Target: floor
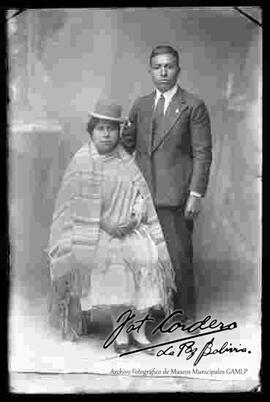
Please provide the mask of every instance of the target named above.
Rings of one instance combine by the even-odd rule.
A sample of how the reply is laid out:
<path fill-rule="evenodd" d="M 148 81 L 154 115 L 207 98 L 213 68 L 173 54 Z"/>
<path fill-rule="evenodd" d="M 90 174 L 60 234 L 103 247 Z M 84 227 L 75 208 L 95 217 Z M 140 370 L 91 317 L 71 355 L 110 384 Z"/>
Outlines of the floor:
<path fill-rule="evenodd" d="M 93 319 L 93 332 L 88 336 L 81 338 L 78 342 L 63 341 L 58 333 L 52 332 L 48 326 L 45 317 L 46 305 L 45 300 L 35 301 L 30 308 L 21 300 L 12 303 L 10 313 L 9 354 L 10 390 L 15 393 L 101 393 L 124 392 L 238 392 L 259 389 L 260 385 L 259 373 L 260 365 L 260 339 L 258 329 L 258 323 L 253 322 L 237 323 L 235 330 L 214 334 L 214 345 L 218 349 L 226 342 L 236 347 L 246 347 L 247 352 L 216 354 L 205 356 L 194 366 L 196 356 L 213 336 L 208 335 L 197 337 L 195 346 L 199 349 L 193 358 L 184 350 L 180 357 L 177 357 L 179 342 L 173 345 L 174 355 L 162 356 L 150 356 L 143 352 L 120 357 L 112 347 L 104 349 L 103 344 L 111 330 L 104 318 L 94 314 Z M 184 336 L 180 330 L 176 330 L 171 335 L 165 334 L 155 339 L 155 343 L 168 342 Z M 222 320 L 227 324 L 233 322 Z M 166 350 L 164 345 L 161 349 Z"/>

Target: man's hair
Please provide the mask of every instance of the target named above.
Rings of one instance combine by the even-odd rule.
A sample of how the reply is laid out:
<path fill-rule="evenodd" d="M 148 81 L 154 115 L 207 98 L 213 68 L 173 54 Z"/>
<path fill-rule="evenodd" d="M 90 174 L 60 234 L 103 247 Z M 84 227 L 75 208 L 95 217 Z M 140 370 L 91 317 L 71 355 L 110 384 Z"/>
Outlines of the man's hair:
<path fill-rule="evenodd" d="M 92 116 L 91 116 L 87 124 L 87 131 L 90 135 L 91 136 L 93 131 L 96 126 L 102 119 Z M 120 130 L 120 123 L 116 122 L 115 123 L 114 121 L 115 125 L 117 125 L 119 130 Z"/>
<path fill-rule="evenodd" d="M 177 51 L 173 48 L 171 46 L 165 45 L 159 45 L 152 50 L 150 57 L 150 65 L 151 67 L 152 58 L 153 58 L 158 55 L 163 54 L 172 54 L 175 58 L 177 62 L 178 67 L 179 65 L 179 56 L 178 51 Z"/>

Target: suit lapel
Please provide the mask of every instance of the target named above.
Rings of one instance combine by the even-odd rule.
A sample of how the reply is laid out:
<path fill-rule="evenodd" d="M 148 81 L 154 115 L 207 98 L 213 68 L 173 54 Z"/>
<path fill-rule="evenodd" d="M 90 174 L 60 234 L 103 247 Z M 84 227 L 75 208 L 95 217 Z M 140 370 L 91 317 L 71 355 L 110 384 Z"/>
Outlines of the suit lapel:
<path fill-rule="evenodd" d="M 186 102 L 185 101 L 182 91 L 180 87 L 178 87 L 178 89 L 176 93 L 173 97 L 166 111 L 164 118 L 164 127 L 162 136 L 161 136 L 156 140 L 154 145 L 152 149 L 152 152 L 154 152 L 169 134 L 171 129 L 176 122 L 181 116 L 183 112 L 188 106 Z"/>

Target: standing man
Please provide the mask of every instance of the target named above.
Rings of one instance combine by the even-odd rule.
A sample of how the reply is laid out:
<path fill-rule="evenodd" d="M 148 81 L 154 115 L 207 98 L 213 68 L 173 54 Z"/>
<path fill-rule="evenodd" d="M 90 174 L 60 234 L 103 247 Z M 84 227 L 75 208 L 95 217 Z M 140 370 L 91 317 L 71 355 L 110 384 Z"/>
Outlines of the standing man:
<path fill-rule="evenodd" d="M 168 247 L 171 259 L 175 268 L 176 278 L 176 283 L 178 291 L 175 297 L 175 309 L 182 309 L 184 313 L 183 320 L 188 321 L 195 320 L 195 284 L 192 260 L 192 242 L 193 220 L 199 213 L 201 206 L 201 201 L 207 189 L 210 167 L 212 159 L 212 147 L 209 115 L 204 102 L 180 87 L 177 83 L 180 71 L 178 51 L 169 46 L 156 46 L 150 56 L 150 72 L 155 89 L 151 94 L 140 97 L 136 100 L 129 114 L 129 121 L 122 133 L 122 144 L 129 153 L 135 152 L 136 161 L 142 172 L 149 186 Z"/>

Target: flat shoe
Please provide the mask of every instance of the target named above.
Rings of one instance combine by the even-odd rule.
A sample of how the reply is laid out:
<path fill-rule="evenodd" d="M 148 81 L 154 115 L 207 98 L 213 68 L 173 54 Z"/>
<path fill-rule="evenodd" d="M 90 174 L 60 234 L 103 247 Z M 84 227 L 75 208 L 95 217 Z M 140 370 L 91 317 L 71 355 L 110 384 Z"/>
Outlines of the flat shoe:
<path fill-rule="evenodd" d="M 129 343 L 127 343 L 117 344 L 115 341 L 114 344 L 114 348 L 115 352 L 119 354 L 126 353 L 128 351 L 130 347 Z"/>
<path fill-rule="evenodd" d="M 146 347 L 150 347 L 151 345 L 151 343 L 142 343 L 133 338 L 132 339 L 132 345 L 140 349 L 142 349 Z M 142 352 L 146 353 L 150 355 L 155 355 L 156 353 L 154 348 L 150 348 L 152 349 L 146 349 L 142 351 Z"/>

